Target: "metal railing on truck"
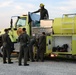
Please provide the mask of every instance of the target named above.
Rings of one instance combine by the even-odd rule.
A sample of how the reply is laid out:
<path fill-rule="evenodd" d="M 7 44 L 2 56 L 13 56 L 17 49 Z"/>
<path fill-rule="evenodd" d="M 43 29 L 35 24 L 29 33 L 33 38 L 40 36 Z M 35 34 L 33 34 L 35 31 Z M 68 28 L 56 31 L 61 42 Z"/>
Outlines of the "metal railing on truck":
<path fill-rule="evenodd" d="M 71 30 L 71 33 L 74 33 L 74 31 L 75 19 L 76 13 L 74 14 L 63 14 L 62 19 L 61 32 L 62 34 L 64 30 Z M 66 28 L 66 26 L 67 26 L 67 27 Z"/>

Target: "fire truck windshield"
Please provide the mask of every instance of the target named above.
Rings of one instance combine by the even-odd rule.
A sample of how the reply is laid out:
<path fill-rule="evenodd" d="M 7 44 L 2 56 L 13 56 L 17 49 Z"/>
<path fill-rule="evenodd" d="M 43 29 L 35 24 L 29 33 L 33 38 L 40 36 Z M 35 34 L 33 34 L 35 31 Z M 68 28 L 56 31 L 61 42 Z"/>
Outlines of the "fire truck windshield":
<path fill-rule="evenodd" d="M 26 18 L 24 17 L 20 17 L 22 18 L 19 18 L 16 24 L 17 27 L 21 27 L 26 25 Z"/>

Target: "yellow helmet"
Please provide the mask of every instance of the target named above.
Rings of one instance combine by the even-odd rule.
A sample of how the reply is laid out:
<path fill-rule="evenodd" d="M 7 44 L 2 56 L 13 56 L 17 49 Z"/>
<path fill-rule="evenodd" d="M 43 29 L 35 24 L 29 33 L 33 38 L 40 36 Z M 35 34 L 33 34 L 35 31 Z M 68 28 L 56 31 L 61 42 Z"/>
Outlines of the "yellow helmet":
<path fill-rule="evenodd" d="M 45 5 L 42 3 L 41 2 L 40 7 L 43 7 Z"/>

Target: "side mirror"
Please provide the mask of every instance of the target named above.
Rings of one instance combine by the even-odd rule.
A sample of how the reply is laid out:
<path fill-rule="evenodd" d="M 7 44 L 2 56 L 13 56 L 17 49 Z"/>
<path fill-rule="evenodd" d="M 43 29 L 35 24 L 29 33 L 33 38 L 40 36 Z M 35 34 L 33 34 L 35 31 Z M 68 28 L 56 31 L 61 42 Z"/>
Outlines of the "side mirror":
<path fill-rule="evenodd" d="M 11 29 L 13 26 L 13 19 L 11 19 L 10 24 Z"/>
<path fill-rule="evenodd" d="M 19 19 L 20 19 L 20 16 L 16 17 Z"/>
<path fill-rule="evenodd" d="M 18 28 L 14 28 L 15 32 L 17 29 Z"/>

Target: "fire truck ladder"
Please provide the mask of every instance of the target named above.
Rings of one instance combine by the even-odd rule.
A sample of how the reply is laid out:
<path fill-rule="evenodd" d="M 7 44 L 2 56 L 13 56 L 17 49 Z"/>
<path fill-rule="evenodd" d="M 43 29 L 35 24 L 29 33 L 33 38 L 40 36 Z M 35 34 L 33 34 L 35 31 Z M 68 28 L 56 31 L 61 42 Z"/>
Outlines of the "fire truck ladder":
<path fill-rule="evenodd" d="M 75 16 L 76 14 L 63 14 L 62 19 L 61 32 L 62 34 L 64 30 L 66 31 L 67 30 L 71 30 L 73 34 L 74 32 L 74 28 L 75 20 Z"/>

